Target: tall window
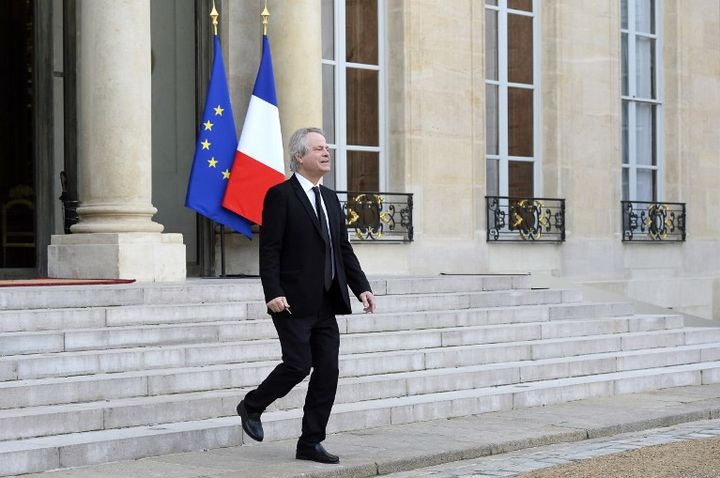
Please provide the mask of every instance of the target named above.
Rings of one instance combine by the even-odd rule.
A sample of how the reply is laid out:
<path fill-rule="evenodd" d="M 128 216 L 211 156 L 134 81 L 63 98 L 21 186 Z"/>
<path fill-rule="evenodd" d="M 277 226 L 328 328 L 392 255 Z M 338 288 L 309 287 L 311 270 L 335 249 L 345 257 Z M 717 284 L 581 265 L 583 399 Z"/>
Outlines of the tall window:
<path fill-rule="evenodd" d="M 322 0 L 323 48 L 322 72 L 323 80 L 323 125 L 334 161 L 334 177 L 325 177 L 325 182 L 339 190 L 360 191 L 379 191 L 385 187 L 384 107 L 385 103 L 384 58 L 384 0 Z"/>
<path fill-rule="evenodd" d="M 539 35 L 538 0 L 485 0 L 486 135 L 487 194 L 493 196 L 508 196 L 531 197 L 540 192 L 540 138 L 539 115 L 540 110 L 539 77 Z"/>
<path fill-rule="evenodd" d="M 662 84 L 661 80 L 662 62 L 661 23 L 662 0 L 621 0 L 622 86 L 622 183 L 624 200 L 655 201 L 662 199 L 662 157 L 661 152 L 662 122 Z"/>

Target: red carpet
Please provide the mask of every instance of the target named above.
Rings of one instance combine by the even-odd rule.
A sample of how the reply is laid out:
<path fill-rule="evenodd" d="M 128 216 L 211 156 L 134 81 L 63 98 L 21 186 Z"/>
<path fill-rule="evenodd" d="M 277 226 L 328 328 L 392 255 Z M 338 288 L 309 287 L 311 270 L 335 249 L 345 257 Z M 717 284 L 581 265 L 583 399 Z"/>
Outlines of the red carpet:
<path fill-rule="evenodd" d="M 0 287 L 48 286 L 82 285 L 113 284 L 126 284 L 135 282 L 135 279 L 74 279 L 52 278 L 33 278 L 29 279 L 0 280 Z"/>

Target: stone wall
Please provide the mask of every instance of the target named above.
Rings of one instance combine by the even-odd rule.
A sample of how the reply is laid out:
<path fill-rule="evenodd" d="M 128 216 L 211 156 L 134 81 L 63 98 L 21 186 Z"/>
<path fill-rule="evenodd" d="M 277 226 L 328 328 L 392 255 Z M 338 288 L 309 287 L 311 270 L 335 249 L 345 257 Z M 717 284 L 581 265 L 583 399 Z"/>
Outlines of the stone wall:
<path fill-rule="evenodd" d="M 616 0 L 558 0 L 541 2 L 542 191 L 539 195 L 567 199 L 567 241 L 562 244 L 488 244 L 485 237 L 485 156 L 484 2 L 477 0 L 446 2 L 395 0 L 387 2 L 389 190 L 414 193 L 415 242 L 403 245 L 358 244 L 355 249 L 370 274 L 416 274 L 502 272 L 539 272 L 597 284 L 630 296 L 709 317 L 720 305 L 714 298 L 720 271 L 720 223 L 716 206 L 720 201 L 720 43 L 720 2 L 712 0 L 665 1 L 663 13 L 664 96 L 664 198 L 688 204 L 688 241 L 674 244 L 623 244 L 621 226 L 621 113 L 620 2 Z"/>

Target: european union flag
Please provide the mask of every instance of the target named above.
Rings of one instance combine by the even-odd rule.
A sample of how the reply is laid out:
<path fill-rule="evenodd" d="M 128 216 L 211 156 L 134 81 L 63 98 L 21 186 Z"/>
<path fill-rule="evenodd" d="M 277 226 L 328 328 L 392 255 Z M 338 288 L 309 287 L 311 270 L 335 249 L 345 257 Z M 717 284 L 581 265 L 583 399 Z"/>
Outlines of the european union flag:
<path fill-rule="evenodd" d="M 219 39 L 215 34 L 214 41 L 214 58 L 206 101 L 190 176 L 185 205 L 203 215 L 251 238 L 251 222 L 237 214 L 225 209 L 221 206 L 237 147 L 237 138 Z"/>

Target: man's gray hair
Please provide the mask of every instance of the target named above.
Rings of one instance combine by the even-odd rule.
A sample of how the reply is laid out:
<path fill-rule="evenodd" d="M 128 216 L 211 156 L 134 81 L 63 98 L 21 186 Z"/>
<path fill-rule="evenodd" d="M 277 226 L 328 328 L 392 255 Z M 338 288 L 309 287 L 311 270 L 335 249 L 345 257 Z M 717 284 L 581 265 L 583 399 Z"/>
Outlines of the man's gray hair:
<path fill-rule="evenodd" d="M 289 169 L 293 172 L 297 172 L 299 168 L 299 164 L 297 161 L 297 157 L 301 157 L 308 153 L 307 139 L 306 139 L 309 133 L 317 133 L 325 136 L 322 129 L 314 127 L 307 127 L 305 128 L 301 128 L 295 131 L 290 138 L 288 146 L 290 163 L 289 161 Z"/>

